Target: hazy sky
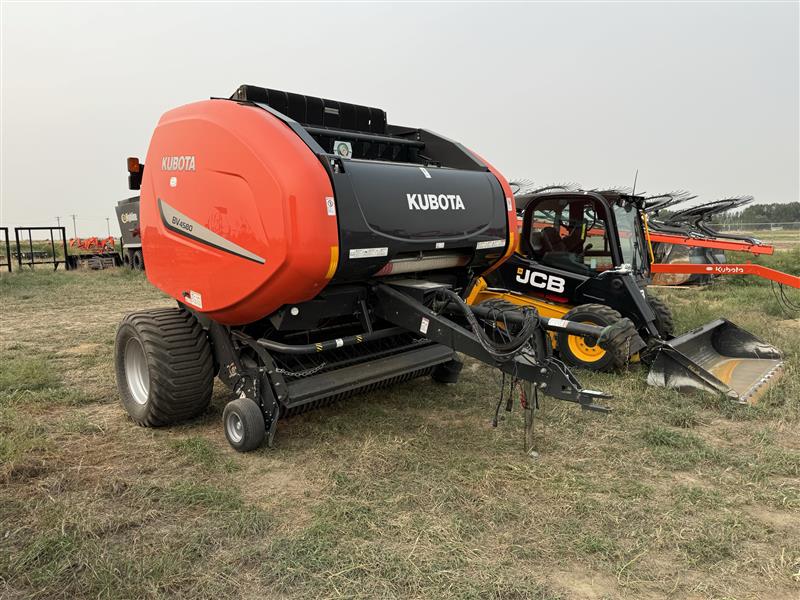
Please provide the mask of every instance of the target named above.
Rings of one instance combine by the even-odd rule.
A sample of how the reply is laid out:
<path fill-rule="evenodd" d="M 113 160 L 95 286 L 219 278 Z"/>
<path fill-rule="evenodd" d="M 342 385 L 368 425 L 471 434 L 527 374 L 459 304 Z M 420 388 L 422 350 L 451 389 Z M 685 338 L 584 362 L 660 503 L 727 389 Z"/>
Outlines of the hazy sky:
<path fill-rule="evenodd" d="M 385 108 L 391 123 L 432 129 L 475 149 L 510 178 L 527 177 L 543 184 L 570 181 L 587 186 L 630 185 L 638 168 L 639 190 L 654 192 L 686 188 L 709 200 L 733 194 L 751 194 L 764 203 L 799 200 L 800 128 L 799 12 L 797 3 L 409 4 L 11 4 L 2 2 L 2 191 L 0 221 L 3 225 L 48 224 L 77 213 L 78 235 L 105 233 L 107 215 L 116 231 L 113 205 L 128 194 L 124 158 L 145 155 L 152 130 L 161 114 L 176 106 L 212 96 L 229 96 L 241 82 Z"/>

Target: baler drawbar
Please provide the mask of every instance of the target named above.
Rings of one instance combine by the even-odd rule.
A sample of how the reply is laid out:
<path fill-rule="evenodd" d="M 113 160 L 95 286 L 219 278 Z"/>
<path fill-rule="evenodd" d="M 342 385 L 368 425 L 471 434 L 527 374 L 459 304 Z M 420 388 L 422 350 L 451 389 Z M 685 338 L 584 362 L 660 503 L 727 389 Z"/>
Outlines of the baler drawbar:
<path fill-rule="evenodd" d="M 470 308 L 464 301 L 476 276 L 494 269 L 514 251 L 517 220 L 513 197 L 505 179 L 485 161 L 457 143 L 426 130 L 388 124 L 381 109 L 243 85 L 228 99 L 211 99 L 166 112 L 155 131 L 145 163 L 139 169 L 142 250 L 150 282 L 177 300 L 179 307 L 129 314 L 118 328 L 115 357 L 118 386 L 124 407 L 135 421 L 146 426 L 165 425 L 196 416 L 209 405 L 214 375 L 230 387 L 236 398 L 227 404 L 222 415 L 226 437 L 235 449 L 246 452 L 273 440 L 278 419 L 353 394 L 429 374 L 438 382 L 455 383 L 461 368 L 458 351 L 498 368 L 549 395 L 574 402 L 589 410 L 608 410 L 596 403 L 607 395 L 583 388 L 567 368 L 552 356 L 545 331 L 567 331 L 605 347 L 625 345 L 634 353 L 645 346 L 629 321 L 603 327 L 538 317 L 536 311 L 499 302 Z"/>

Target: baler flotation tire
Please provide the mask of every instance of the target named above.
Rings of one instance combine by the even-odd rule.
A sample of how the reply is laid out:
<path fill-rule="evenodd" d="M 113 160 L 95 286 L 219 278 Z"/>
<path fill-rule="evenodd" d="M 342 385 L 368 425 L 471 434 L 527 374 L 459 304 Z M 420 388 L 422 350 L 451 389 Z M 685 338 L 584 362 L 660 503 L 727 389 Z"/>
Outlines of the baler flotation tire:
<path fill-rule="evenodd" d="M 647 301 L 650 307 L 653 311 L 656 317 L 655 324 L 662 339 L 669 339 L 674 336 L 674 320 L 672 312 L 668 306 L 661 298 L 647 294 Z"/>
<path fill-rule="evenodd" d="M 559 332 L 556 337 L 556 348 L 562 360 L 570 365 L 596 371 L 612 371 L 625 365 L 628 359 L 623 341 L 616 347 L 604 349 L 597 345 L 592 345 L 581 337 L 571 335 L 566 332 Z M 603 327 L 615 324 L 622 319 L 622 315 L 617 311 L 607 306 L 598 304 L 585 304 L 574 307 L 564 315 L 563 319 L 576 322 L 597 325 Z"/>
<path fill-rule="evenodd" d="M 133 254 L 131 260 L 131 264 L 133 269 L 139 271 L 144 271 L 144 263 L 143 254 L 141 249 L 137 249 Z"/>
<path fill-rule="evenodd" d="M 130 255 L 126 252 L 123 256 L 122 260 L 125 268 L 132 268 Z"/>
<path fill-rule="evenodd" d="M 226 405 L 223 412 L 223 426 L 226 438 L 231 446 L 239 452 L 247 452 L 257 449 L 264 441 L 266 434 L 265 420 L 261 409 L 255 401 L 246 397 L 233 400 Z"/>
<path fill-rule="evenodd" d="M 123 406 L 137 424 L 148 427 L 164 426 L 193 418 L 201 414 L 210 403 L 214 380 L 212 353 L 206 334 L 197 319 L 188 311 L 178 308 L 168 308 L 133 313 L 126 316 L 117 329 L 115 348 L 115 365 L 117 384 Z"/>

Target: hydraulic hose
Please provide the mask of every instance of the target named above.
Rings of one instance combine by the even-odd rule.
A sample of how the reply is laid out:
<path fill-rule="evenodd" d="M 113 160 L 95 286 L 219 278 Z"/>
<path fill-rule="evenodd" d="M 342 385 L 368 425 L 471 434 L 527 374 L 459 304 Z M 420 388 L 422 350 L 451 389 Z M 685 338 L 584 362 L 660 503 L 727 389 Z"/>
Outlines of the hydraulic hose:
<path fill-rule="evenodd" d="M 523 309 L 521 318 L 522 324 L 519 332 L 513 336 L 506 328 L 506 332 L 510 338 L 508 342 L 497 342 L 488 337 L 485 331 L 476 318 L 472 308 L 456 293 L 448 289 L 441 289 L 439 292 L 448 298 L 450 304 L 455 305 L 463 315 L 482 347 L 496 360 L 504 362 L 512 359 L 520 353 L 528 345 L 531 337 L 539 325 L 539 320 L 535 309 Z M 503 310 L 497 310 L 495 315 L 489 319 L 493 321 L 503 320 Z"/>

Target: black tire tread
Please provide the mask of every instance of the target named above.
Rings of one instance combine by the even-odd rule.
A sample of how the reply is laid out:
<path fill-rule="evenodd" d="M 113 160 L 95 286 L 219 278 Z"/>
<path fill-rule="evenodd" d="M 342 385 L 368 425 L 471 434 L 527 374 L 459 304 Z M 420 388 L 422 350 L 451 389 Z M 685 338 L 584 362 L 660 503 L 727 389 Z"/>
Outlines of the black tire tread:
<path fill-rule="evenodd" d="M 578 314 L 584 312 L 588 312 L 601 318 L 610 324 L 615 323 L 623 318 L 619 312 L 605 305 L 599 304 L 589 303 L 575 306 L 568 312 L 564 315 L 563 319 L 568 320 L 580 320 L 573 317 Z M 602 366 L 592 367 L 583 363 L 576 363 L 570 360 L 568 355 L 562 351 L 560 353 L 562 359 L 569 364 L 576 366 L 605 372 L 617 370 L 624 366 L 629 361 L 623 348 L 621 346 L 612 350 L 606 350 L 611 359 L 607 361 Z M 559 336 L 559 347 L 561 344 L 562 336 Z"/>
<path fill-rule="evenodd" d="M 656 316 L 656 324 L 662 339 L 670 339 L 674 334 L 675 329 L 674 322 L 674 318 L 670 307 L 660 298 L 653 295 L 647 294 L 647 301 Z"/>
<path fill-rule="evenodd" d="M 141 271 L 144 270 L 144 263 L 143 254 L 141 249 L 135 250 L 131 259 L 131 267 L 132 269 Z"/>
<path fill-rule="evenodd" d="M 118 331 L 127 325 L 136 332 L 144 347 L 150 372 L 150 394 L 143 417 L 131 416 L 139 425 L 150 427 L 162 426 L 190 419 L 202 413 L 210 403 L 214 378 L 211 348 L 203 328 L 192 314 L 182 308 L 168 308 L 133 313 L 126 316 L 121 323 Z M 121 387 L 127 385 L 124 381 L 117 383 Z"/>

